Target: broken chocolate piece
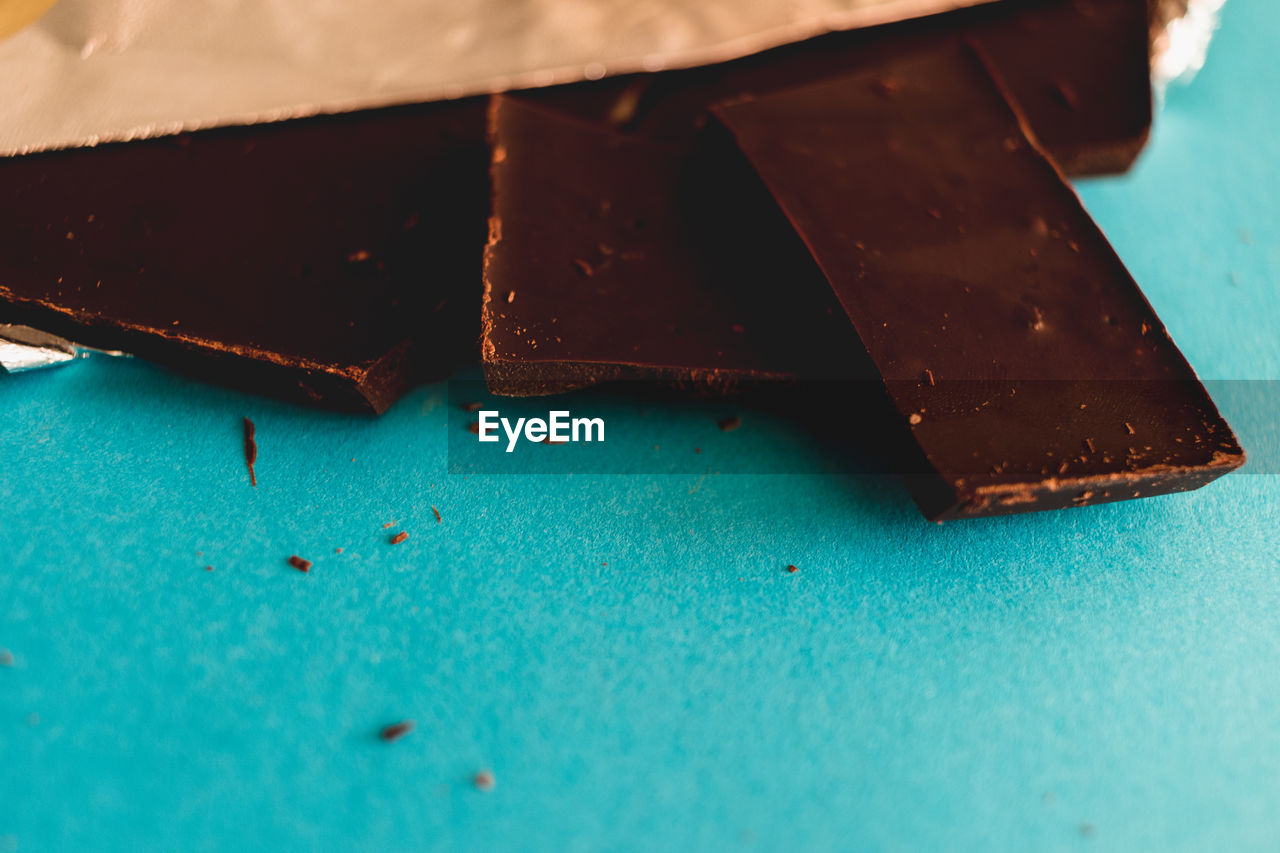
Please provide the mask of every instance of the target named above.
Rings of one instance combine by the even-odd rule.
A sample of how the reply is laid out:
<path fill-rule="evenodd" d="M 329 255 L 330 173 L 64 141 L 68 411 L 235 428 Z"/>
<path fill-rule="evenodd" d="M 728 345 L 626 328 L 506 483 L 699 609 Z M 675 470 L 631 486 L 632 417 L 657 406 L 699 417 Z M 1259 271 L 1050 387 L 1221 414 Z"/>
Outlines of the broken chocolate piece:
<path fill-rule="evenodd" d="M 714 108 L 816 257 L 885 383 L 888 397 L 914 460 L 908 482 L 924 514 L 935 519 L 1037 510 L 1194 489 L 1239 466 L 1245 460 L 1235 438 L 1125 268 L 1052 162 L 1026 136 L 1019 116 L 971 50 L 953 49 L 938 54 L 904 57 L 879 69 Z M 888 72 L 898 84 L 893 98 L 882 97 L 876 85 Z M 1121 427 L 1126 421 L 1142 425 L 1144 443 L 1138 444 Z M 920 381 L 926 368 L 936 380 Z"/>
<path fill-rule="evenodd" d="M 703 128 L 707 106 L 717 99 L 804 83 L 860 69 L 875 70 L 874 92 L 893 100 L 899 84 L 884 68 L 906 50 L 944 50 L 966 33 L 981 36 L 1013 79 L 1049 144 L 1087 171 L 1126 169 L 1145 140 L 1151 112 L 1143 0 L 1055 0 L 1030 4 L 1008 3 L 899 25 L 831 35 L 728 63 L 683 71 L 631 77 L 497 98 L 491 123 L 495 205 L 488 256 L 483 351 L 487 382 L 494 393 L 521 395 L 556 393 L 615 379 L 660 379 L 723 389 L 757 381 L 861 378 L 838 307 L 825 300 L 806 252 L 777 228 L 777 206 L 725 145 L 718 127 Z M 1078 112 L 1062 111 L 1044 77 L 1053 73 L 1082 100 Z M 625 134 L 617 131 L 615 98 L 626 101 Z M 1053 52 L 1052 69 L 1040 68 L 1040 52 Z M 522 299 L 508 308 L 499 303 L 517 289 Z"/>
<path fill-rule="evenodd" d="M 481 346 L 489 389 L 507 395 L 549 394 L 615 379 L 660 379 L 725 390 L 743 381 L 828 377 L 832 365 L 846 366 L 858 345 L 818 269 L 749 168 L 725 141 L 702 156 L 596 127 L 509 96 L 497 96 L 492 110 L 494 208 L 484 268 L 485 284 Z M 594 273 L 584 277 L 569 259 L 587 257 Z M 497 297 L 514 286 L 522 296 L 514 302 Z"/>
<path fill-rule="evenodd" d="M 1092 175 L 1127 171 L 1147 141 L 1152 118 L 1147 3 L 1143 0 L 1060 0 L 1006 5 L 1005 14 L 993 16 L 969 35 L 980 47 L 1039 142 L 1063 171 L 1070 175 Z"/>
<path fill-rule="evenodd" d="M 0 322 L 24 323 L 94 347 L 122 350 L 230 384 L 336 407 L 381 411 L 416 380 L 445 377 L 474 351 L 487 188 L 483 100 L 474 99 L 238 128 L 223 128 L 173 137 L 0 159 Z"/>

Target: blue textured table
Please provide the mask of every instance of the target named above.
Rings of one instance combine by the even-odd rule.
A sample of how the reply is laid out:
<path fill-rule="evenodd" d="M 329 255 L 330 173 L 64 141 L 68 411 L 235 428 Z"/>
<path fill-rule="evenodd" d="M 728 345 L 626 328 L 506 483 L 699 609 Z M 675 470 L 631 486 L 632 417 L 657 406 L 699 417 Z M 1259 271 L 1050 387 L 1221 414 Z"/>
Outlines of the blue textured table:
<path fill-rule="evenodd" d="M 1254 458 L 1252 468 L 1190 495 L 940 527 L 924 522 L 895 480 L 843 474 L 717 474 L 748 445 L 769 471 L 818 455 L 806 431 L 750 418 L 731 434 L 664 403 L 647 404 L 650 428 L 662 437 L 653 465 L 703 449 L 698 470 L 681 461 L 678 474 L 467 475 L 447 473 L 447 438 L 457 426 L 444 386 L 422 388 L 378 420 L 319 413 L 188 381 L 145 363 L 96 358 L 59 371 L 0 378 L 0 641 L 14 661 L 0 668 L 0 851 L 107 849 L 763 849 L 1275 849 L 1280 833 L 1280 502 L 1275 421 L 1257 414 L 1261 383 L 1223 383 L 1220 403 Z M 1267 0 L 1232 0 L 1206 69 L 1191 86 L 1170 91 L 1149 149 L 1131 177 L 1086 183 L 1081 193 L 1192 362 L 1206 379 L 1280 379 L 1280 228 L 1279 7 Z M 244 414 L 259 425 L 259 488 L 247 486 L 238 431 Z M 407 716 L 418 729 L 393 745 L 378 740 L 378 728 Z M 470 779 L 482 767 L 495 773 L 496 789 L 479 792 Z M 283 564 L 295 552 L 316 561 L 306 576 Z"/>

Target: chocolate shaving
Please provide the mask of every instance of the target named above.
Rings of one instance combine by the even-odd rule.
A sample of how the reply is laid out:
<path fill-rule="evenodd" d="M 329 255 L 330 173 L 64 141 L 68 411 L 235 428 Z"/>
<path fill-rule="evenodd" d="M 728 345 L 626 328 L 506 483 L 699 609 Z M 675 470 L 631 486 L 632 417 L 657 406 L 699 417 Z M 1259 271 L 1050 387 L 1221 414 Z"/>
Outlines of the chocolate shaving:
<path fill-rule="evenodd" d="M 442 519 L 440 514 L 437 508 L 433 505 L 430 507 L 437 522 L 437 523 L 441 523 Z"/>
<path fill-rule="evenodd" d="M 257 447 L 255 439 L 255 424 L 247 417 L 243 417 L 244 443 L 244 452 L 247 466 L 251 480 L 251 485 L 256 487 L 256 480 L 255 465 L 257 457 Z"/>

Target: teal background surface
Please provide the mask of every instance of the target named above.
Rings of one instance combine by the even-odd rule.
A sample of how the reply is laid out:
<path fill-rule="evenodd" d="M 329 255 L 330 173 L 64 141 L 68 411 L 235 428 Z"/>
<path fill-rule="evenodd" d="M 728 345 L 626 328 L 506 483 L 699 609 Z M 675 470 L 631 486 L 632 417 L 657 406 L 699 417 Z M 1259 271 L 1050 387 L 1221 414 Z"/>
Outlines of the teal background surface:
<path fill-rule="evenodd" d="M 1280 833 L 1280 487 L 1256 451 L 1276 444 L 1276 421 L 1257 415 L 1257 392 L 1220 396 L 1255 463 L 1197 493 L 1046 514 L 936 526 L 923 521 L 896 480 L 863 474 L 720 474 L 747 445 L 773 471 L 819 454 L 806 431 L 772 422 L 765 442 L 748 412 L 737 432 L 651 404 L 657 459 L 704 450 L 702 471 L 621 475 L 449 475 L 447 439 L 461 425 L 444 386 L 421 388 L 378 420 L 317 412 L 196 383 L 141 362 L 93 358 L 66 369 L 0 378 L 0 644 L 14 659 L 0 670 L 0 850 L 853 850 L 1275 850 Z M 1280 119 L 1279 6 L 1266 0 L 1231 0 L 1205 70 L 1191 85 L 1169 91 L 1148 150 L 1131 176 L 1083 183 L 1082 196 L 1203 378 L 1280 380 Z M 241 456 L 240 417 L 257 421 L 259 488 L 249 488 Z M 381 725 L 412 717 L 418 729 L 394 745 L 377 739 Z M 494 791 L 477 791 L 470 778 L 483 767 L 496 775 Z M 316 561 L 306 576 L 284 565 L 295 552 Z"/>

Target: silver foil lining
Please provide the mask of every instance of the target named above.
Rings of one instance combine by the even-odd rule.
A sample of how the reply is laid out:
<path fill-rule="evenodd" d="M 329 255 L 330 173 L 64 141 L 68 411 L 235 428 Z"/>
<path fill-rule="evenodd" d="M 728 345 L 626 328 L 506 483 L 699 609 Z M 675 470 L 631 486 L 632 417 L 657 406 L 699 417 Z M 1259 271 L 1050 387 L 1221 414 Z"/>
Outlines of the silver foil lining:
<path fill-rule="evenodd" d="M 0 43 L 0 155 L 147 137 L 225 124 L 249 124 L 315 114 L 594 79 L 610 74 L 681 67 L 726 60 L 826 32 L 885 23 L 994 0 L 503 0 L 62 0 L 43 16 Z"/>
<path fill-rule="evenodd" d="M 63 365 L 93 353 L 114 356 L 125 356 L 123 352 L 102 350 L 81 346 L 61 337 L 24 325 L 0 324 L 0 371 L 14 373 Z"/>

